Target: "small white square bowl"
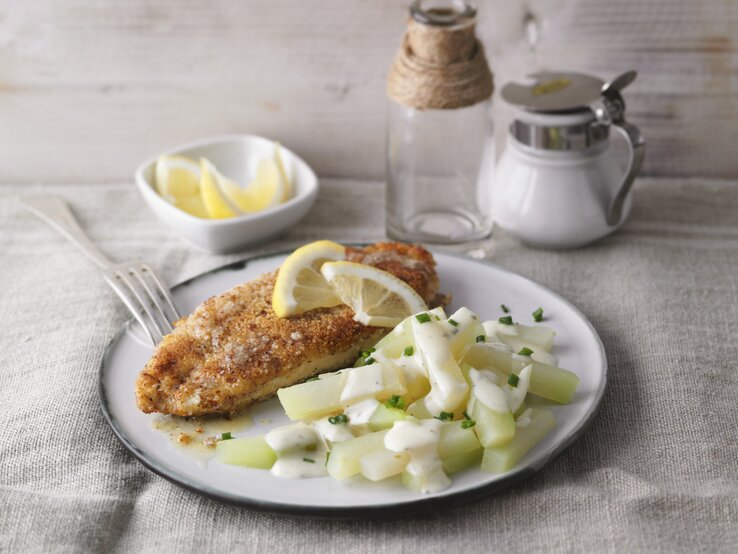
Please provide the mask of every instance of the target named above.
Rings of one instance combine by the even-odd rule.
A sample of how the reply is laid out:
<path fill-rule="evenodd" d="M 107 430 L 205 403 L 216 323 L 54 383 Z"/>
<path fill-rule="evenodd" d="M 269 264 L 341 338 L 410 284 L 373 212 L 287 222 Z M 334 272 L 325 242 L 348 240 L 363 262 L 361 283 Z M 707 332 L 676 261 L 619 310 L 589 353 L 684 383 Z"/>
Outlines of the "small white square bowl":
<path fill-rule="evenodd" d="M 285 169 L 293 185 L 293 196 L 286 202 L 260 212 L 223 219 L 204 219 L 193 216 L 175 207 L 157 193 L 154 184 L 156 157 L 147 160 L 135 172 L 136 184 L 145 201 L 156 216 L 189 243 L 212 253 L 229 253 L 264 242 L 285 232 L 303 218 L 315 202 L 318 191 L 318 180 L 313 170 L 300 158 L 290 150 L 281 146 L 280 153 Z M 203 157 L 211 161 L 220 172 L 237 182 L 243 184 L 248 182 L 259 159 L 274 155 L 274 142 L 259 136 L 249 135 L 231 135 L 207 139 L 168 150 L 162 155 L 180 155 L 196 160 Z"/>

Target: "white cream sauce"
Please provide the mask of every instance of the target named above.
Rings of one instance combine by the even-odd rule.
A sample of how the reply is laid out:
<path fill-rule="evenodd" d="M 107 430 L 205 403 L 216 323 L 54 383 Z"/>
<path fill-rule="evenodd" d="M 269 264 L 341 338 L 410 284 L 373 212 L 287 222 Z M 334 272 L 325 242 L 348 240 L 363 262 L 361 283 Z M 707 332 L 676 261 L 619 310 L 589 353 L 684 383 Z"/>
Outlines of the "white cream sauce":
<path fill-rule="evenodd" d="M 510 409 L 508 403 L 507 397 L 501 388 L 487 377 L 487 372 L 483 373 L 471 367 L 469 374 L 472 383 L 472 393 L 474 397 L 491 410 L 500 413 L 507 413 Z"/>
<path fill-rule="evenodd" d="M 428 381 L 428 373 L 423 360 L 417 348 L 415 348 L 412 356 L 402 356 L 396 359 L 385 358 L 382 354 L 375 358 L 383 364 L 393 366 L 402 373 L 407 390 L 415 390 L 421 386 L 418 381 Z"/>
<path fill-rule="evenodd" d="M 487 369 L 481 368 L 483 369 L 478 370 L 480 374 L 496 385 L 500 385 L 501 384 L 499 375 L 492 369 Z"/>
<path fill-rule="evenodd" d="M 441 432 L 442 421 L 432 419 L 423 421 L 405 420 L 396 422 L 384 437 L 385 448 L 393 452 L 401 452 L 406 453 L 411 457 L 405 470 L 410 474 L 422 477 L 421 493 L 434 493 L 449 488 L 451 481 L 442 470 L 442 463 L 438 453 L 438 444 Z"/>
<path fill-rule="evenodd" d="M 467 339 L 467 334 L 470 327 L 477 324 L 479 318 L 475 313 L 466 307 L 462 307 L 446 319 L 441 322 L 450 340 L 452 352 L 457 355 L 460 354 L 462 348 Z M 451 324 L 449 320 L 453 320 L 457 325 Z"/>
<path fill-rule="evenodd" d="M 340 397 L 341 402 L 348 403 L 357 399 L 369 397 L 383 390 L 384 386 L 384 378 L 382 364 L 376 363 L 349 370 L 346 383 Z"/>
<path fill-rule="evenodd" d="M 329 416 L 319 419 L 314 422 L 314 427 L 317 432 L 321 434 L 324 439 L 333 443 L 340 442 L 354 438 L 354 434 L 351 428 L 348 424 L 334 424 L 329 421 Z"/>
<path fill-rule="evenodd" d="M 426 399 L 426 405 L 430 413 L 438 413 L 442 411 L 454 411 L 464 400 L 468 391 L 468 386 L 457 363 L 453 357 L 449 341 L 442 325 L 435 321 L 423 323 L 413 319 L 413 330 L 416 344 L 423 357 L 432 389 Z"/>
<path fill-rule="evenodd" d="M 495 342 L 502 342 L 499 336 L 506 336 L 510 337 L 517 336 L 519 332 L 516 324 L 508 325 L 501 323 L 498 321 L 484 321 L 483 327 L 488 338 L 493 338 Z"/>
<path fill-rule="evenodd" d="M 484 345 L 501 352 L 509 353 L 513 353 L 513 348 L 509 345 L 505 343 L 501 342 L 485 342 Z"/>
<path fill-rule="evenodd" d="M 516 387 L 513 387 L 508 384 L 503 389 L 507 399 L 510 410 L 514 413 L 518 411 L 524 400 L 528 390 L 533 367 L 532 364 L 527 364 L 518 374 L 518 383 Z"/>
<path fill-rule="evenodd" d="M 320 439 L 315 430 L 304 423 L 301 422 L 294 425 L 285 426 L 274 429 L 265 435 L 265 440 L 273 450 L 279 454 L 295 449 L 300 449 L 302 450 L 316 447 Z"/>
<path fill-rule="evenodd" d="M 324 417 L 313 422 L 313 429 L 326 441 L 333 443 L 345 441 L 364 434 L 370 432 L 368 424 L 380 403 L 375 398 L 369 398 L 346 407 L 343 413 L 348 417 L 348 423 L 330 423 L 331 416 Z"/>
<path fill-rule="evenodd" d="M 442 422 L 435 419 L 421 421 L 413 420 L 405 420 L 397 421 L 385 436 L 384 443 L 386 448 L 394 452 L 407 452 L 430 445 L 437 444 L 440 438 Z"/>
<path fill-rule="evenodd" d="M 535 361 L 545 364 L 557 367 L 559 362 L 557 358 L 544 350 L 540 349 L 538 350 L 534 350 L 530 357 Z"/>
<path fill-rule="evenodd" d="M 278 428 L 271 431 L 265 435 L 265 439 L 271 448 L 277 452 L 278 458 L 271 470 L 272 474 L 279 477 L 291 479 L 305 478 L 322 476 L 327 474 L 326 465 L 326 455 L 328 450 L 315 429 L 303 423 Z"/>
<path fill-rule="evenodd" d="M 504 343 L 497 332 L 498 322 L 492 321 L 486 321 L 482 324 L 485 332 L 485 344 L 501 351 L 508 352 L 513 352 L 512 347 Z M 507 328 L 512 326 L 503 326 Z"/>
<path fill-rule="evenodd" d="M 375 358 L 381 363 L 393 364 L 402 369 L 404 375 L 419 375 L 427 378 L 427 371 L 424 360 L 416 347 L 412 356 L 403 356 L 395 359 L 386 357 L 381 352 L 377 352 Z"/>
<path fill-rule="evenodd" d="M 486 343 L 501 351 L 514 352 L 513 346 L 507 345 L 501 337 L 513 337 L 518 336 L 520 332 L 517 324 L 509 325 L 502 324 L 497 321 L 487 321 L 483 323 L 486 336 Z M 534 361 L 558 367 L 558 359 L 548 352 L 541 348 L 530 345 L 529 347 L 533 352 L 530 357 Z M 515 355 L 516 359 L 525 359 Z"/>
<path fill-rule="evenodd" d="M 348 424 L 353 427 L 356 426 L 366 426 L 380 404 L 375 398 L 370 398 L 351 405 L 346 408 L 344 412 L 349 419 Z"/>
<path fill-rule="evenodd" d="M 327 448 L 321 444 L 320 446 L 313 451 L 294 451 L 282 457 L 279 457 L 271 469 L 271 473 L 276 476 L 289 479 L 299 479 L 304 478 L 319 477 L 327 475 L 326 462 Z"/>
<path fill-rule="evenodd" d="M 458 329 L 463 329 L 470 325 L 474 324 L 478 319 L 478 315 L 467 307 L 461 307 L 448 318 L 448 319 L 452 319 L 458 323 Z M 446 323 L 448 323 L 447 319 Z"/>

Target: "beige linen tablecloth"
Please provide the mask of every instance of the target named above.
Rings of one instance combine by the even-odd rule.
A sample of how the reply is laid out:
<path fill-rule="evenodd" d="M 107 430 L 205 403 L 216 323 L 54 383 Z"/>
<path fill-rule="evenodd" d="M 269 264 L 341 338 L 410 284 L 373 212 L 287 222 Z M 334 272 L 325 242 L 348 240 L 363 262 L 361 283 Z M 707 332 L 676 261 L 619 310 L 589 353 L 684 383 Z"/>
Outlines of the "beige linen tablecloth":
<path fill-rule="evenodd" d="M 638 185 L 635 210 L 624 230 L 589 248 L 568 252 L 535 251 L 498 232 L 495 262 L 545 284 L 575 303 L 600 331 L 609 359 L 609 384 L 600 413 L 582 437 L 532 479 L 483 500 L 420 517 L 390 521 L 331 521 L 272 515 L 219 503 L 179 488 L 148 471 L 121 446 L 101 416 L 97 392 L 97 374 L 103 350 L 128 315 L 94 269 L 69 243 L 18 206 L 16 195 L 51 191 L 66 198 L 95 242 L 114 260 L 147 259 L 172 283 L 235 259 L 195 253 L 150 215 L 131 184 L 88 186 L 1 186 L 0 195 L 0 552 L 155 552 L 230 551 L 350 553 L 359 552 L 736 552 L 738 547 L 738 182 L 643 180 Z M 280 249 L 318 238 L 357 242 L 383 238 L 381 184 L 326 180 L 315 210 L 286 238 L 260 250 Z"/>

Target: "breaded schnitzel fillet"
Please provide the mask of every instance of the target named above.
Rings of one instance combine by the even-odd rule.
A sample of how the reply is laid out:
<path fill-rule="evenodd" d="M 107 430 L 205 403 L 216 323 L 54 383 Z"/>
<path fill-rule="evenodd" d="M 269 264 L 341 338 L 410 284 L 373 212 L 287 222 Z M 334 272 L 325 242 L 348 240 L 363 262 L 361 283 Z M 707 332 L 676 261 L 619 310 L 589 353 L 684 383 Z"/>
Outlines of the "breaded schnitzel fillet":
<path fill-rule="evenodd" d="M 280 388 L 289 386 L 319 373 L 350 366 L 361 351 L 373 345 L 391 329 L 367 327 L 353 320 L 353 311 L 345 305 L 319 309 L 287 318 L 278 318 L 272 310 L 271 301 L 277 270 L 242 284 L 201 304 L 191 315 L 176 322 L 174 331 L 165 337 L 137 379 L 136 396 L 138 407 L 146 413 L 157 412 L 181 416 L 196 416 L 234 413 L 257 401 L 273 395 Z M 389 272 L 408 283 L 431 305 L 445 304 L 444 297 L 438 295 L 438 280 L 432 255 L 422 247 L 397 243 L 379 243 L 362 248 L 346 248 L 347 260 L 374 266 Z"/>

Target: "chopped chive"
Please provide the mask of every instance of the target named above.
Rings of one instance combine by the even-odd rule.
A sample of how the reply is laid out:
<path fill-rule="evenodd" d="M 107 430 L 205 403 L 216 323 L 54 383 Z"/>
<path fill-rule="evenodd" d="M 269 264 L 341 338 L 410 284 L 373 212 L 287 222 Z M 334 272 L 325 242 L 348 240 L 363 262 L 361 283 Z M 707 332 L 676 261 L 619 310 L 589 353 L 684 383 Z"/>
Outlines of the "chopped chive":
<path fill-rule="evenodd" d="M 519 380 L 519 376 L 513 373 L 511 373 L 508 378 L 507 382 L 511 387 L 515 388 L 518 386 Z"/>
<path fill-rule="evenodd" d="M 311 377 L 306 380 L 306 382 L 316 381 L 319 380 L 320 377 L 317 375 L 312 377 Z"/>
<path fill-rule="evenodd" d="M 221 434 L 221 439 L 219 440 L 229 440 L 233 438 L 231 432 L 225 432 Z"/>
<path fill-rule="evenodd" d="M 311 463 L 315 463 L 315 461 L 316 460 L 304 457 L 301 459 L 305 462 Z"/>
<path fill-rule="evenodd" d="M 397 395 L 393 395 L 385 402 L 385 406 L 391 408 L 404 409 L 405 405 L 404 401 L 401 397 Z"/>
<path fill-rule="evenodd" d="M 422 324 L 422 323 L 426 323 L 431 321 L 430 315 L 427 313 L 420 313 L 422 314 L 417 314 L 415 317 L 418 322 Z"/>
<path fill-rule="evenodd" d="M 476 421 L 471 418 L 470 417 L 466 411 L 463 412 L 464 418 L 464 419 L 461 423 L 462 430 L 463 429 L 465 429 L 473 427 L 476 425 Z"/>
<path fill-rule="evenodd" d="M 458 327 L 459 325 L 459 323 L 451 318 L 449 318 L 447 322 L 455 327 Z"/>
<path fill-rule="evenodd" d="M 448 421 L 453 419 L 454 415 L 453 413 L 449 412 L 442 411 L 438 416 L 434 416 L 435 419 L 438 419 L 442 421 Z"/>
<path fill-rule="evenodd" d="M 370 357 L 372 353 L 376 351 L 376 349 L 372 347 L 365 351 L 362 351 L 361 353 L 361 357 L 366 358 Z"/>
<path fill-rule="evenodd" d="M 486 336 L 484 335 L 480 335 L 476 337 L 476 342 L 478 343 L 487 341 L 486 340 Z"/>
<path fill-rule="evenodd" d="M 501 303 L 501 308 L 504 313 L 509 313 L 510 311 L 509 309 L 506 305 L 502 304 Z"/>
<path fill-rule="evenodd" d="M 527 347 L 523 347 L 518 353 L 518 355 L 525 356 L 530 356 L 534 351 Z"/>
<path fill-rule="evenodd" d="M 339 424 L 347 424 L 349 420 L 348 416 L 344 414 L 340 414 L 338 415 L 329 417 L 328 419 L 329 423 L 336 425 Z"/>
<path fill-rule="evenodd" d="M 499 322 L 506 325 L 513 325 L 513 321 L 512 316 L 503 316 L 498 319 Z"/>
<path fill-rule="evenodd" d="M 405 347 L 404 352 L 404 356 L 412 356 L 414 353 L 414 348 L 412 345 L 408 345 L 410 346 Z"/>
<path fill-rule="evenodd" d="M 538 309 L 531 313 L 535 322 L 541 322 L 543 319 L 543 310 L 540 306 Z"/>
<path fill-rule="evenodd" d="M 442 320 L 441 319 L 438 315 L 434 315 L 435 319 L 438 321 Z"/>
<path fill-rule="evenodd" d="M 375 359 L 374 358 L 370 356 L 371 357 L 366 357 L 364 360 L 366 365 L 372 364 L 375 363 Z"/>

